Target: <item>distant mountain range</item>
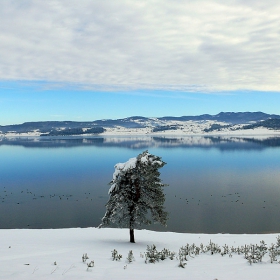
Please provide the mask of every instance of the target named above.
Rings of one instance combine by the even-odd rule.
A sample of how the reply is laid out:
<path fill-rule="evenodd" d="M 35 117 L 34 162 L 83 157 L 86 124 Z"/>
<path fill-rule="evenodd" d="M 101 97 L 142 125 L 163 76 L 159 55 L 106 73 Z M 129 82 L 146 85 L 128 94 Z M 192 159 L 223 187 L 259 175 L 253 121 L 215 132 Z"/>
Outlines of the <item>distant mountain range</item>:
<path fill-rule="evenodd" d="M 194 121 L 199 121 L 212 120 L 220 122 L 224 122 L 234 124 L 241 124 L 253 122 L 256 122 L 269 119 L 279 119 L 280 115 L 271 114 L 267 114 L 262 112 L 220 112 L 220 113 L 216 115 L 212 115 L 206 114 L 195 116 L 170 117 L 166 117 L 160 118 L 158 119 L 164 120 L 168 120 L 187 121 L 191 120 Z"/>
<path fill-rule="evenodd" d="M 181 129 L 182 131 L 188 127 L 203 124 L 203 126 L 200 125 L 200 129 L 205 132 L 210 132 L 223 129 L 250 129 L 262 126 L 272 129 L 280 129 L 280 115 L 268 114 L 261 112 L 221 112 L 220 114 L 214 115 L 205 114 L 196 116 L 187 116 L 177 117 L 169 116 L 157 118 L 149 118 L 141 116 L 134 116 L 126 118 L 113 120 L 114 119 L 97 120 L 89 122 L 61 121 L 26 122 L 22 124 L 0 126 L 0 134 L 5 135 L 11 133 L 17 134 L 36 133 L 40 136 L 76 135 L 91 134 L 101 134 L 109 130 L 120 129 L 132 130 L 145 129 L 145 133 L 154 132 L 160 132 L 170 130 L 176 130 Z"/>

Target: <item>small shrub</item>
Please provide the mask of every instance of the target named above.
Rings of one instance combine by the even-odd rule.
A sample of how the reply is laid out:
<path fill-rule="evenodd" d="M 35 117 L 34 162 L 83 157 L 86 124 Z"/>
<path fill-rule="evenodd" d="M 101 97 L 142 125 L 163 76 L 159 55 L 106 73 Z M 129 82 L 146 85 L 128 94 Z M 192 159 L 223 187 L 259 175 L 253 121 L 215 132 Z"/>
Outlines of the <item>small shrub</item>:
<path fill-rule="evenodd" d="M 130 250 L 128 254 L 127 260 L 129 264 L 130 263 L 133 262 L 135 260 L 132 250 Z"/>
<path fill-rule="evenodd" d="M 85 253 L 84 255 L 83 253 L 82 260 L 84 263 L 85 263 L 88 258 L 89 260 L 87 253 Z"/>
<path fill-rule="evenodd" d="M 157 250 L 155 245 L 153 244 L 152 246 L 148 246 L 147 244 L 147 253 L 146 251 L 145 256 L 146 258 L 145 263 L 149 262 L 150 263 L 156 263 L 154 262 L 159 261 L 159 254 Z"/>
<path fill-rule="evenodd" d="M 87 263 L 87 270 L 89 270 L 89 268 L 94 267 L 94 261 L 90 261 L 92 262 Z"/>
<path fill-rule="evenodd" d="M 119 255 L 117 251 L 115 248 L 112 252 L 112 257 L 113 261 L 121 261 L 119 260 L 123 257 L 122 256 L 120 253 Z"/>

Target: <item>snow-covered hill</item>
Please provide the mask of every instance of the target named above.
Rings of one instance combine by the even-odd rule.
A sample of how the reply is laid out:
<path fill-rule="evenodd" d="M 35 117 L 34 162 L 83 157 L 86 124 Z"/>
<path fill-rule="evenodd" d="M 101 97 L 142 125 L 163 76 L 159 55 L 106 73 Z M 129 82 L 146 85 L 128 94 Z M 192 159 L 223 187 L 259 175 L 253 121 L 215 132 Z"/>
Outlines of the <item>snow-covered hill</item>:
<path fill-rule="evenodd" d="M 98 134 L 101 135 L 128 135 L 132 134 L 137 135 L 153 134 L 192 135 L 217 134 L 268 134 L 280 132 L 280 116 L 267 114 L 260 112 L 244 112 L 234 113 L 230 112 L 226 113 L 222 112 L 216 115 L 185 116 L 179 117 L 172 117 L 150 118 L 138 116 L 114 120 L 108 119 L 89 122 L 58 121 L 38 122 L 31 122 L 15 125 L 0 126 L 0 136 L 47 136 L 92 135 Z"/>

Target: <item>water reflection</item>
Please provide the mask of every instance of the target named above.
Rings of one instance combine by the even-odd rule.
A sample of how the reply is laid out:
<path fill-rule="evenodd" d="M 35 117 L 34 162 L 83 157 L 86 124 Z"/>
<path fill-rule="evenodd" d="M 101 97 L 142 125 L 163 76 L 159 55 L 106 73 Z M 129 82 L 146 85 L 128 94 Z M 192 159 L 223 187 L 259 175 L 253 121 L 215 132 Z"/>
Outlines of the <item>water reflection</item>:
<path fill-rule="evenodd" d="M 171 148 L 176 147 L 182 148 L 191 147 L 196 147 L 205 148 L 214 147 L 222 150 L 227 149 L 262 149 L 266 147 L 280 147 L 280 137 L 244 137 L 222 136 L 194 136 L 172 137 L 139 136 L 113 136 L 103 137 L 99 136 L 91 137 L 85 137 L 72 137 L 20 137 L 0 138 L 0 145 L 10 145 L 28 147 L 32 148 L 35 147 L 71 147 L 84 146 L 113 147 L 136 149 L 140 148 L 157 147 Z"/>

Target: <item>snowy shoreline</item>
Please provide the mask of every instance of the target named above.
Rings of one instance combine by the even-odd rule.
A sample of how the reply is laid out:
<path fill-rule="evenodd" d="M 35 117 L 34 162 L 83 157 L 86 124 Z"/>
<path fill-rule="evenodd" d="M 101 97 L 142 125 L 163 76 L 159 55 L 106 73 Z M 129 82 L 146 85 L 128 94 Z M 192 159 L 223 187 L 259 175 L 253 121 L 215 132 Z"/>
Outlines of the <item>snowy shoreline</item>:
<path fill-rule="evenodd" d="M 103 229 L 91 228 L 71 228 L 67 229 L 0 229 L 0 258 L 1 262 L 0 279 L 187 279 L 243 279 L 279 279 L 279 262 L 271 263 L 267 253 L 261 262 L 250 265 L 243 255 L 233 253 L 231 258 L 229 255 L 222 256 L 218 253 L 213 255 L 209 252 L 195 256 L 189 257 L 185 268 L 178 268 L 179 261 L 168 259 L 154 263 L 145 263 L 145 259 L 140 256 L 144 254 L 148 245 L 156 245 L 158 250 L 169 249 L 177 254 L 180 247 L 193 243 L 199 247 L 202 242 L 205 246 L 210 242 L 215 243 L 222 248 L 225 244 L 236 247 L 252 244 L 259 244 L 263 239 L 269 248 L 271 242 L 275 244 L 278 234 L 197 234 L 166 232 L 159 232 L 144 230 L 135 230 L 136 244 L 129 243 L 129 236 L 128 229 L 117 229 L 107 228 Z M 85 252 L 89 257 L 87 262 L 94 261 L 94 267 L 87 269 L 87 265 L 82 262 L 82 256 Z M 115 249 L 124 257 L 119 261 L 112 261 L 111 252 Z M 126 259 L 130 250 L 132 250 L 135 260 L 129 265 Z"/>
<path fill-rule="evenodd" d="M 131 130 L 126 130 L 124 129 L 120 130 L 116 130 L 110 129 L 103 133 L 99 134 L 87 134 L 68 136 L 66 137 L 102 137 L 121 136 L 125 137 L 136 136 L 149 136 L 153 137 L 157 136 L 162 137 L 166 136 L 167 137 L 183 137 L 202 136 L 200 137 L 207 136 L 232 136 L 239 137 L 262 136 L 268 136 L 266 137 L 275 136 L 280 136 L 280 130 L 272 130 L 265 128 L 257 128 L 255 129 L 244 129 L 229 131 L 202 132 L 203 131 L 195 132 L 184 132 L 177 130 L 169 130 L 162 132 L 149 132 L 145 129 Z M 0 134 L 0 138 L 25 137 L 40 137 L 44 138 L 49 136 L 41 136 L 39 132 L 31 132 L 27 133 L 12 133 Z M 59 138 L 64 136 L 50 136 L 52 138 Z"/>

